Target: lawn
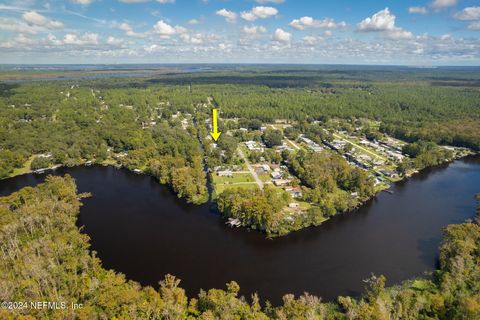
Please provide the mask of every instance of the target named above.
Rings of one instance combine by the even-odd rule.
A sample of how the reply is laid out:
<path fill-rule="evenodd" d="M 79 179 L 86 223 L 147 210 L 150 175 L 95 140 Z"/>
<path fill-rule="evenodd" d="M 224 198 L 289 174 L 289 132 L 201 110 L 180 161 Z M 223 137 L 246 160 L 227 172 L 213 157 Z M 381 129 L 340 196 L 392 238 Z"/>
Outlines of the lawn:
<path fill-rule="evenodd" d="M 271 180 L 271 178 L 269 173 L 262 173 L 257 175 L 259 176 L 259 177 L 261 181 L 266 182 L 272 181 Z"/>
<path fill-rule="evenodd" d="M 216 184 L 230 184 L 246 182 L 254 182 L 254 179 L 250 173 L 233 173 L 233 177 L 222 177 L 218 176 L 215 174 L 211 175 L 213 176 L 213 183 Z"/>
<path fill-rule="evenodd" d="M 35 157 L 35 155 L 33 155 L 27 160 L 23 166 L 24 167 L 14 169 L 12 173 L 8 176 L 13 177 L 19 175 L 25 174 L 31 172 L 31 168 L 30 167 L 31 163 Z"/>

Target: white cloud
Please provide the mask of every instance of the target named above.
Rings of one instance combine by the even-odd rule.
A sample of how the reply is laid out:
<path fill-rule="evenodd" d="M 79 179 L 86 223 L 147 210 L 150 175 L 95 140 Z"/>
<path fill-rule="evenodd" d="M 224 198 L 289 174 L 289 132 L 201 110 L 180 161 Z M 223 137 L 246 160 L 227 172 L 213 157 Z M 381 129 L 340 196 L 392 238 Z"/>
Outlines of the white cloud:
<path fill-rule="evenodd" d="M 427 14 L 428 12 L 427 8 L 423 7 L 415 6 L 413 7 L 409 7 L 408 12 L 412 14 Z"/>
<path fill-rule="evenodd" d="M 444 41 L 448 40 L 452 40 L 453 39 L 451 35 L 449 34 L 444 34 L 440 36 L 440 40 Z"/>
<path fill-rule="evenodd" d="M 253 25 L 249 26 L 243 26 L 240 31 L 240 43 L 244 45 L 250 42 L 250 41 L 260 39 L 262 35 L 263 34 L 267 32 L 266 28 L 262 26 L 258 26 Z"/>
<path fill-rule="evenodd" d="M 46 17 L 34 11 L 28 11 L 23 14 L 23 19 L 27 22 L 33 25 L 44 27 L 48 29 L 57 29 L 62 28 L 65 26 L 62 22 L 54 20 L 49 19 Z"/>
<path fill-rule="evenodd" d="M 10 18 L 0 17 L 0 30 L 5 30 L 12 31 L 20 33 L 25 33 L 34 34 L 40 32 L 45 30 L 43 29 L 45 28 L 34 25 L 30 25 L 23 21 L 15 19 L 16 18 Z"/>
<path fill-rule="evenodd" d="M 330 18 L 326 18 L 322 20 L 316 20 L 311 17 L 307 16 L 305 16 L 298 19 L 295 19 L 291 21 L 290 26 L 298 30 L 303 30 L 307 28 L 332 28 L 343 27 L 347 26 L 345 22 L 336 23 L 335 20 L 334 20 Z"/>
<path fill-rule="evenodd" d="M 396 17 L 390 13 L 389 9 L 387 8 L 376 13 L 372 17 L 368 17 L 362 21 L 356 26 L 359 31 L 381 31 L 390 30 L 395 28 L 395 21 Z"/>
<path fill-rule="evenodd" d="M 45 40 L 47 45 L 53 45 L 58 47 L 67 46 L 73 46 L 77 47 L 84 46 L 95 46 L 99 45 L 100 41 L 100 36 L 96 33 L 86 32 L 82 34 L 73 33 L 69 33 L 65 34 L 63 38 L 60 39 L 50 33 Z M 113 38 L 112 36 L 108 38 Z M 114 39 L 109 39 L 112 40 Z"/>
<path fill-rule="evenodd" d="M 83 5 L 87 5 L 91 4 L 94 0 L 70 0 L 72 3 L 77 4 Z"/>
<path fill-rule="evenodd" d="M 283 30 L 284 29 L 278 28 L 274 31 L 273 38 L 275 41 L 284 42 L 291 42 L 292 38 L 292 34 Z"/>
<path fill-rule="evenodd" d="M 245 26 L 242 28 L 242 32 L 245 34 L 252 35 L 258 35 L 258 34 L 266 32 L 266 28 L 262 26 L 257 26 L 251 25 L 253 26 Z"/>
<path fill-rule="evenodd" d="M 111 45 L 120 45 L 124 43 L 124 40 L 122 39 L 111 36 L 110 35 L 107 39 L 107 43 Z"/>
<path fill-rule="evenodd" d="M 227 10 L 227 9 L 224 8 L 217 11 L 216 10 L 216 15 L 217 15 L 221 16 L 225 18 L 227 22 L 233 23 L 236 21 L 237 15 L 235 12 Z"/>
<path fill-rule="evenodd" d="M 473 30 L 480 30 L 480 21 L 476 21 L 478 22 L 472 22 L 470 25 L 469 23 L 468 29 Z"/>
<path fill-rule="evenodd" d="M 468 7 L 454 14 L 454 18 L 460 20 L 480 20 L 480 7 Z"/>
<path fill-rule="evenodd" d="M 162 20 L 159 20 L 154 26 L 154 32 L 158 34 L 165 35 L 172 35 L 176 33 L 176 29 Z"/>
<path fill-rule="evenodd" d="M 285 2 L 285 0 L 255 0 L 256 2 L 261 4 L 270 3 L 280 4 Z"/>
<path fill-rule="evenodd" d="M 118 27 L 120 30 L 124 31 L 127 36 L 141 38 L 145 37 L 146 35 L 142 33 L 135 32 L 131 26 L 127 23 L 123 22 L 125 23 L 121 23 Z"/>
<path fill-rule="evenodd" d="M 458 0 L 435 0 L 429 5 L 436 10 L 439 10 L 454 6 L 457 4 Z"/>
<path fill-rule="evenodd" d="M 312 36 L 311 35 L 303 37 L 303 44 L 307 46 L 312 46 L 316 45 L 325 39 L 322 38 L 317 36 Z"/>
<path fill-rule="evenodd" d="M 183 33 L 178 37 L 186 44 L 193 45 L 195 49 L 193 50 L 201 50 L 198 48 L 203 47 L 208 47 L 215 43 L 217 43 L 221 38 L 221 37 L 215 34 L 193 33 Z"/>
<path fill-rule="evenodd" d="M 47 40 L 49 43 L 57 46 L 62 45 L 62 40 L 58 39 L 52 34 L 48 34 L 47 39 Z"/>
<path fill-rule="evenodd" d="M 183 34 L 180 36 L 182 40 L 186 43 L 197 45 L 200 45 L 204 43 L 204 39 L 202 34 L 198 33 L 196 34 L 191 35 L 187 34 Z"/>
<path fill-rule="evenodd" d="M 19 34 L 19 36 L 18 34 L 14 40 L 18 43 L 23 44 L 33 44 L 34 42 L 34 40 L 25 36 L 24 34 Z"/>
<path fill-rule="evenodd" d="M 178 34 L 186 33 L 187 29 L 183 27 L 179 26 L 174 27 L 162 20 L 160 20 L 154 25 L 153 30 L 153 32 L 160 35 L 160 36 L 168 38 L 169 37 L 173 35 Z"/>
<path fill-rule="evenodd" d="M 201 23 L 202 22 L 198 19 L 191 19 L 186 22 L 190 25 L 197 25 Z"/>
<path fill-rule="evenodd" d="M 163 4 L 174 4 L 175 2 L 175 0 L 156 0 L 158 3 Z"/>
<path fill-rule="evenodd" d="M 30 45 L 34 44 L 35 41 L 33 39 L 29 38 L 22 33 L 20 34 L 19 34 L 14 38 L 10 40 L 0 42 L 0 48 L 12 49 L 16 49 L 20 47 L 22 47 L 26 45 Z"/>
<path fill-rule="evenodd" d="M 99 42 L 99 35 L 100 34 L 87 32 L 81 35 L 80 35 L 73 33 L 69 33 L 65 35 L 62 42 L 67 45 L 87 45 L 85 44 L 93 45 L 97 45 Z"/>
<path fill-rule="evenodd" d="M 241 18 L 248 21 L 254 21 L 258 19 L 265 19 L 271 17 L 272 17 L 278 14 L 278 10 L 276 8 L 270 7 L 260 6 L 258 6 L 253 8 L 249 11 L 245 11 L 240 14 Z"/>
<path fill-rule="evenodd" d="M 364 32 L 382 32 L 389 37 L 393 39 L 407 39 L 413 37 L 412 33 L 395 26 L 395 22 L 396 18 L 395 15 L 391 14 L 388 8 L 387 8 L 376 13 L 371 17 L 366 18 L 357 25 L 357 31 Z"/>
<path fill-rule="evenodd" d="M 113 61 L 124 63 L 140 61 L 152 63 L 158 61 L 158 53 L 162 52 L 162 61 L 191 63 L 196 62 L 274 62 L 281 63 L 290 62 L 313 63 L 368 63 L 419 65 L 477 65 L 480 58 L 480 39 L 473 37 L 457 38 L 453 35 L 440 37 L 429 36 L 425 34 L 401 41 L 385 41 L 385 39 L 368 37 L 364 39 L 347 37 L 332 38 L 326 41 L 325 35 L 309 35 L 297 42 L 290 36 L 290 42 L 272 38 L 270 43 L 256 42 L 242 43 L 233 37 L 217 38 L 190 32 L 171 39 L 169 43 L 152 41 L 147 43 L 130 41 L 117 45 L 106 37 L 97 39 L 98 44 L 63 44 L 64 37 L 50 35 L 42 39 L 30 37 L 26 34 L 1 41 L 0 60 L 10 63 L 19 63 L 25 60 L 42 63 L 108 63 Z M 96 43 L 81 34 L 76 34 L 77 40 L 69 38 L 71 43 Z"/>
<path fill-rule="evenodd" d="M 387 32 L 387 34 L 389 38 L 394 39 L 409 39 L 413 37 L 413 35 L 411 32 L 404 30 L 401 28 L 396 28 Z"/>

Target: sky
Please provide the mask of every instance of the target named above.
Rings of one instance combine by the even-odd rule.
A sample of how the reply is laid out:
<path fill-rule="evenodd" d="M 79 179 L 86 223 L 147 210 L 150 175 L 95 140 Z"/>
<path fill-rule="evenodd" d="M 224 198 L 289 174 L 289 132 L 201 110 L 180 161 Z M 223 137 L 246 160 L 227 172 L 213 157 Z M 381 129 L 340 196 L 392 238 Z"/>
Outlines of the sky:
<path fill-rule="evenodd" d="M 47 1 L 25 0 L 0 1 L 0 64 L 14 63 L 27 64 L 66 63 L 73 64 L 114 63 L 267 63 L 409 65 L 424 66 L 449 65 L 480 65 L 480 0 L 333 0 L 85 0 Z"/>

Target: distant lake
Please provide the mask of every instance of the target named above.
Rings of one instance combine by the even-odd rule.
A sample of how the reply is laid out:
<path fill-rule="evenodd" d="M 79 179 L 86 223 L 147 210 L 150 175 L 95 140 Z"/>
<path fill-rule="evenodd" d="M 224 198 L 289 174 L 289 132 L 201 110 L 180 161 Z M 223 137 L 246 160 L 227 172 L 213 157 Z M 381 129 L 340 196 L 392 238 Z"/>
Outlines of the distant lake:
<path fill-rule="evenodd" d="M 55 174 L 70 174 L 76 179 L 80 192 L 91 192 L 94 196 L 83 201 L 78 223 L 91 238 L 92 247 L 101 259 L 104 267 L 124 273 L 130 279 L 156 287 L 167 272 L 182 279 L 181 285 L 191 297 L 196 295 L 200 289 L 225 288 L 225 283 L 235 279 L 240 285 L 242 294 L 248 297 L 254 292 L 258 292 L 262 300 L 269 300 L 276 304 L 280 302 L 282 294 L 309 292 L 329 301 L 339 295 L 357 295 L 363 292 L 363 281 L 373 273 L 387 276 L 387 286 L 435 270 L 443 228 L 448 224 L 459 223 L 474 216 L 475 205 L 474 194 L 480 192 L 480 156 L 473 156 L 424 171 L 405 181 L 395 184 L 392 188 L 394 194 L 382 193 L 354 212 L 337 216 L 318 227 L 306 229 L 278 239 L 268 240 L 260 233 L 240 228 L 234 230 L 224 225 L 224 220 L 211 210 L 209 204 L 199 206 L 189 205 L 175 196 L 167 187 L 160 185 L 151 177 L 134 174 L 126 170 L 99 166 L 56 169 Z M 29 174 L 0 181 L 0 195 L 6 195 L 27 185 L 34 185 L 42 181 L 46 175 Z"/>
<path fill-rule="evenodd" d="M 49 68 L 45 67 L 27 66 L 20 66 L 7 68 L 0 66 L 0 71 L 6 71 L 17 72 L 18 79 L 6 79 L 0 80 L 0 82 L 16 83 L 40 81 L 54 81 L 63 80 L 68 81 L 86 79 L 102 79 L 128 77 L 155 77 L 162 76 L 166 74 L 172 74 L 193 73 L 209 71 L 212 67 L 197 65 L 167 65 L 163 66 L 159 65 L 138 65 L 134 67 L 126 68 L 122 66 L 115 68 L 112 66 L 106 66 L 102 68 L 102 66 L 68 66 L 54 65 Z"/>

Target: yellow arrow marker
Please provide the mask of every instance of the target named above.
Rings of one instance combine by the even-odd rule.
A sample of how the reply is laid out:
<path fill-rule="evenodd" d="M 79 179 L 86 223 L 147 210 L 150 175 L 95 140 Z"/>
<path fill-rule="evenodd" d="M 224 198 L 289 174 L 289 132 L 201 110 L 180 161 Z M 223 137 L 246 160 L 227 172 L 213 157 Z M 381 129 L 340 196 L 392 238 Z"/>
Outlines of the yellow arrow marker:
<path fill-rule="evenodd" d="M 213 108 L 212 111 L 212 116 L 213 132 L 210 133 L 214 141 L 217 141 L 221 134 L 221 132 L 218 132 L 218 122 L 217 109 Z"/>

